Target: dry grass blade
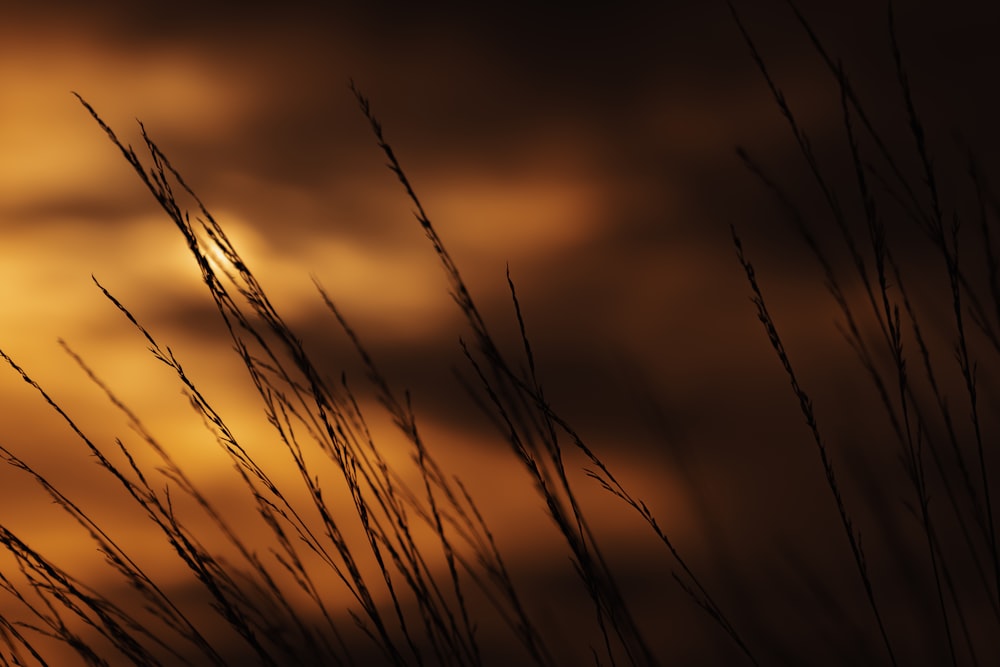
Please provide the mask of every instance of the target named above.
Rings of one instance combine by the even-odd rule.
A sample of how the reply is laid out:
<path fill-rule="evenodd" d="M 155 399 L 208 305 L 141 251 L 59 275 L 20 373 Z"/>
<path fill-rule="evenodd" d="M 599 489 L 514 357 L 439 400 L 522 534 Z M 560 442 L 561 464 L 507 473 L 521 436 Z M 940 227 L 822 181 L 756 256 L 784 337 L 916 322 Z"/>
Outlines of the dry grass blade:
<path fill-rule="evenodd" d="M 756 308 L 758 317 L 781 364 L 786 373 L 816 447 L 827 483 L 831 493 L 869 604 L 876 620 L 883 643 L 892 664 L 897 664 L 894 651 L 882 618 L 882 614 L 876 601 L 874 590 L 861 544 L 861 536 L 856 530 L 845 505 L 837 478 L 825 444 L 821 436 L 810 397 L 801 387 L 771 314 L 768 310 L 758 283 L 753 266 L 745 257 L 742 242 L 733 227 L 732 235 L 739 262 L 744 269 L 753 295 L 752 300 Z"/>

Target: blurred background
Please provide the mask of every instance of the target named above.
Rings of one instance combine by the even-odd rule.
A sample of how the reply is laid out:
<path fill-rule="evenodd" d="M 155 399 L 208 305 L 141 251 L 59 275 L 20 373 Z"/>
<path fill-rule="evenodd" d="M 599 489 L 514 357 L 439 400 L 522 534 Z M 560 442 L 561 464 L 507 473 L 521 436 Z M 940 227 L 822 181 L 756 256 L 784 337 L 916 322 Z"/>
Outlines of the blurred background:
<path fill-rule="evenodd" d="M 178 355 L 191 377 L 251 448 L 282 470 L 254 394 L 181 237 L 70 91 L 82 95 L 124 140 L 140 146 L 138 119 L 227 231 L 275 303 L 333 379 L 346 369 L 363 399 L 368 396 L 356 359 L 316 294 L 312 276 L 324 285 L 397 387 L 411 389 L 418 421 L 432 450 L 470 485 L 523 583 L 536 590 L 541 621 L 571 639 L 574 574 L 526 477 L 454 379 L 453 368 L 468 372 L 457 340 L 468 332 L 404 192 L 388 169 L 347 85 L 351 78 L 368 97 L 424 206 L 501 341 L 516 355 L 518 340 L 504 270 L 511 268 L 547 395 L 625 485 L 646 501 L 666 531 L 754 634 L 787 643 L 789 661 L 813 650 L 824 617 L 850 619 L 865 606 L 808 431 L 758 321 L 730 237 L 730 224 L 740 233 L 832 452 L 844 472 L 871 465 L 897 505 L 905 487 L 876 396 L 834 325 L 840 317 L 817 267 L 772 196 L 736 157 L 735 146 L 744 146 L 803 209 L 823 239 L 834 239 L 827 208 L 724 2 L 631 3 L 570 11 L 517 3 L 408 5 L 374 2 L 352 8 L 241 3 L 240 9 L 181 3 L 37 3 L 5 8 L 0 26 L 0 346 L 102 444 L 129 436 L 126 424 L 56 342 L 64 338 L 175 453 L 195 479 L 225 504 L 237 480 L 170 375 L 91 281 L 92 274 Z M 970 200 L 959 141 L 972 145 L 990 173 L 998 145 L 995 33 L 1000 13 L 994 3 L 907 3 L 895 10 L 900 44 L 946 191 L 957 203 Z M 11 370 L 0 374 L 0 442 L 134 542 L 132 549 L 182 593 L 190 583 L 155 538 L 143 539 L 144 517 L 123 507 L 120 491 L 36 393 Z M 639 520 L 581 474 L 578 481 L 655 647 L 687 664 L 720 664 L 734 657 L 720 633 L 669 578 L 673 564 Z M 833 183 L 851 185 L 839 94 L 828 71 L 784 2 L 736 4 Z M 918 178 L 890 51 L 885 8 L 876 2 L 799 3 L 831 54 L 840 58 L 875 124 Z M 0 470 L 0 521 L 95 581 L 105 575 L 99 554 L 24 474 Z M 898 255 L 939 286 L 943 268 L 911 230 L 891 228 Z M 389 449 L 398 440 L 388 419 L 371 417 Z M 952 335 L 945 317 L 928 334 L 945 347 Z M 847 503 L 865 503 L 861 482 L 847 492 Z M 824 610 L 807 623 L 794 609 Z M 831 602 L 818 582 L 839 591 Z M 875 568 L 898 568 L 889 556 Z"/>

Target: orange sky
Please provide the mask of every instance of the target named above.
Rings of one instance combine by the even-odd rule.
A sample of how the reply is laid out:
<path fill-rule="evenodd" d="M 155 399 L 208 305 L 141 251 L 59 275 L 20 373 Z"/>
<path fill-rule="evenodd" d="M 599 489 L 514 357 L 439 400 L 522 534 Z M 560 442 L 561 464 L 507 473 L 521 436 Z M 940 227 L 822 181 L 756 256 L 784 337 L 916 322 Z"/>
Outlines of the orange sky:
<path fill-rule="evenodd" d="M 766 578 L 783 567 L 783 544 L 799 539 L 808 554 L 846 548 L 794 400 L 755 316 L 728 232 L 737 225 L 831 443 L 849 444 L 886 429 L 863 411 L 875 398 L 832 324 L 838 316 L 817 269 L 763 187 L 740 165 L 733 148 L 742 144 L 785 184 L 828 239 L 829 222 L 792 140 L 723 3 L 688 1 L 609 10 L 539 11 L 534 6 L 407 8 L 381 3 L 350 11 L 249 5 L 239 13 L 184 2 L 152 6 L 49 3 L 3 12 L 0 31 L 0 345 L 99 440 L 129 433 L 126 426 L 59 348 L 62 337 L 131 405 L 224 506 L 236 481 L 166 370 L 90 281 L 92 273 L 181 358 L 201 388 L 270 462 L 267 426 L 182 239 L 70 91 L 79 92 L 125 140 L 139 145 L 138 117 L 230 235 L 277 305 L 333 379 L 345 368 L 360 388 L 363 374 L 314 291 L 312 275 L 326 287 L 395 384 L 412 389 L 417 417 L 434 448 L 481 493 L 488 517 L 520 570 L 559 591 L 573 575 L 554 576 L 568 562 L 523 474 L 453 379 L 451 368 L 467 369 L 456 340 L 468 333 L 404 193 L 388 170 L 346 84 L 351 76 L 369 97 L 403 166 L 499 339 L 518 351 L 504 269 L 512 269 L 548 396 L 721 589 L 733 577 Z M 921 111 L 941 155 L 944 188 L 966 198 L 950 136 L 956 128 L 988 159 L 1000 145 L 992 74 L 1000 63 L 994 44 L 1000 13 L 986 2 L 898 8 L 899 29 Z M 656 648 L 693 665 L 733 658 L 712 626 L 669 580 L 669 564 L 637 520 L 581 475 L 579 482 L 612 551 L 627 567 L 626 587 L 651 611 L 647 628 Z M 0 373 L 0 440 L 125 534 L 143 536 L 143 516 L 127 510 L 68 431 L 13 372 Z M 848 183 L 838 96 L 829 76 L 780 1 L 746 10 L 746 21 L 835 182 Z M 881 11 L 859 2 L 802 4 L 838 54 L 894 147 L 906 140 Z M 1 521 L 101 582 L 100 560 L 21 474 L 0 470 Z M 133 548 L 179 590 L 191 582 L 159 556 L 163 545 L 138 537 Z M 667 443 L 648 422 L 635 394 L 640 383 L 664 406 Z M 903 260 L 924 262 L 926 250 L 907 234 L 896 236 Z M 373 418 L 391 452 L 403 451 L 387 418 Z M 275 457 L 273 466 L 293 485 L 293 474 Z M 663 597 L 643 597 L 655 581 Z M 870 453 L 892 463 L 893 451 Z"/>

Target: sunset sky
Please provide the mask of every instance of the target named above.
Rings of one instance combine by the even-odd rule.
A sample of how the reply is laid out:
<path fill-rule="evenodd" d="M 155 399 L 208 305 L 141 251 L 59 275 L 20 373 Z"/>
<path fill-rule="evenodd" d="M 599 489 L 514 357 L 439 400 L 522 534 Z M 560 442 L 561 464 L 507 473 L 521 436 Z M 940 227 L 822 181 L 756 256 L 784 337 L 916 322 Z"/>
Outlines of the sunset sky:
<path fill-rule="evenodd" d="M 70 91 L 82 95 L 123 139 L 139 147 L 138 118 L 229 234 L 280 310 L 334 379 L 345 369 L 360 389 L 364 383 L 358 363 L 315 292 L 313 277 L 325 286 L 396 385 L 411 388 L 415 412 L 432 447 L 481 494 L 485 511 L 525 578 L 570 587 L 572 573 L 522 472 L 454 380 L 452 369 L 467 370 L 457 339 L 469 335 L 434 255 L 349 90 L 351 78 L 369 99 L 417 193 L 500 340 L 518 352 L 505 268 L 515 281 L 547 395 L 721 589 L 730 578 L 771 576 L 785 565 L 783 549 L 798 540 L 841 576 L 851 565 L 808 433 L 754 311 L 729 235 L 736 225 L 832 448 L 887 429 L 864 409 L 876 398 L 834 326 L 839 316 L 816 266 L 770 194 L 740 163 L 734 148 L 742 145 L 784 186 L 827 239 L 830 216 L 724 2 L 688 0 L 566 10 L 519 3 L 361 3 L 349 10 L 243 2 L 239 10 L 184 1 L 168 3 L 36 3 L 0 10 L 0 347 L 33 376 L 90 433 L 110 444 L 128 428 L 58 345 L 61 337 L 175 450 L 195 479 L 225 498 L 232 472 L 189 409 L 176 381 L 90 281 L 93 274 L 183 361 L 193 379 L 253 444 L 266 448 L 268 426 L 180 235 Z M 989 174 L 1000 143 L 997 33 L 1000 5 L 971 0 L 897 4 L 897 25 L 917 103 L 942 170 L 943 189 L 968 199 L 953 137 L 958 132 L 982 157 Z M 704 665 L 734 655 L 700 612 L 669 579 L 670 562 L 638 520 L 580 474 L 580 485 L 596 509 L 595 521 L 632 572 L 627 588 L 659 587 L 636 605 L 660 605 L 648 629 L 656 648 Z M 783 1 L 735 3 L 834 182 L 850 185 L 838 91 Z M 120 497 L 63 423 L 13 371 L 0 372 L 0 444 L 18 453 L 106 520 L 139 536 L 144 517 L 119 510 Z M 912 158 L 889 48 L 884 7 L 856 1 L 799 3 L 832 53 L 840 57 L 876 124 L 907 160 Z M 0 521 L 100 581 L 100 558 L 22 473 L 0 469 Z M 923 263 L 927 250 L 901 228 L 894 228 L 901 260 Z M 139 539 L 135 552 L 154 561 L 164 545 Z M 662 406 L 662 430 L 648 417 L 647 396 Z M 394 437 L 388 418 L 374 418 L 388 441 Z M 895 462 L 891 449 L 872 460 Z M 555 582 L 546 568 L 569 572 Z"/>

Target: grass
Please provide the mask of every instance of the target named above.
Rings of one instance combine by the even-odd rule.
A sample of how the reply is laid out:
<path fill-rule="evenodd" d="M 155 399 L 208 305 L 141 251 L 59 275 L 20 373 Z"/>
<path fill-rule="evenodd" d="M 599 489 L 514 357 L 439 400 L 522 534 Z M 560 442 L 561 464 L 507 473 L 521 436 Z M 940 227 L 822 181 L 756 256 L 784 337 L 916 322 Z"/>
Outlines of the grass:
<path fill-rule="evenodd" d="M 891 476 L 848 481 L 810 397 L 810 379 L 800 375 L 736 226 L 731 233 L 754 309 L 798 404 L 817 460 L 816 481 L 826 485 L 836 521 L 830 524 L 855 581 L 832 592 L 816 568 L 806 583 L 846 609 L 830 643 L 850 646 L 842 656 L 825 647 L 806 654 L 780 631 L 786 618 L 753 619 L 766 604 L 743 601 L 685 555 L 655 515 L 547 399 L 514 281 L 506 275 L 521 349 L 505 351 L 492 332 L 363 93 L 350 88 L 441 267 L 468 332 L 459 345 L 467 362 L 466 389 L 516 459 L 566 554 L 587 607 L 585 614 L 570 613 L 574 646 L 562 646 L 538 614 L 472 492 L 437 459 L 419 424 L 408 392 L 394 387 L 322 284 L 316 284 L 320 301 L 361 361 L 368 387 L 406 442 L 414 466 L 409 473 L 387 456 L 346 373 L 334 382 L 274 305 L 224 230 L 141 125 L 142 155 L 122 140 L 81 96 L 80 101 L 181 233 L 271 428 L 271 437 L 296 477 L 277 476 L 237 434 L 169 348 L 96 278 L 95 285 L 174 377 L 230 467 L 243 504 L 252 508 L 264 533 L 244 531 L 198 484 L 125 402 L 66 344 L 65 349 L 138 439 L 99 443 L 4 350 L 0 355 L 72 431 L 103 472 L 157 532 L 198 593 L 185 601 L 162 585 L 126 544 L 16 452 L 0 445 L 4 460 L 34 481 L 89 537 L 126 595 L 99 589 L 68 571 L 66 554 L 41 553 L 3 524 L 0 533 L 11 567 L 0 570 L 0 584 L 23 614 L 0 617 L 0 657 L 4 664 L 59 664 L 68 653 L 84 664 L 391 664 L 396 665 L 567 664 L 569 660 L 636 665 L 669 664 L 651 639 L 669 619 L 639 617 L 584 503 L 576 468 L 581 460 L 589 484 L 629 511 L 662 551 L 661 562 L 714 633 L 748 664 L 994 664 L 999 654 L 1000 566 L 993 507 L 993 396 L 986 390 L 1000 342 L 1000 280 L 994 238 L 1000 202 L 970 151 L 967 172 L 971 204 L 944 194 L 889 10 L 889 39 L 909 145 L 902 154 L 875 126 L 846 72 L 795 5 L 792 9 L 839 92 L 845 158 L 852 184 L 846 189 L 828 172 L 735 9 L 732 13 L 827 209 L 823 220 L 810 220 L 746 149 L 738 157 L 774 196 L 821 271 L 840 316 L 841 331 L 874 390 L 874 400 L 889 427 L 907 486 L 887 489 Z M 918 236 L 937 256 L 937 267 L 905 265 L 893 249 Z M 944 288 L 939 302 L 911 290 L 933 271 Z M 840 241 L 830 246 L 817 230 L 831 222 Z M 762 595 L 776 595 L 789 582 L 770 581 Z M 945 331 L 945 349 L 930 333 Z M 879 503 L 886 491 L 899 498 Z"/>

